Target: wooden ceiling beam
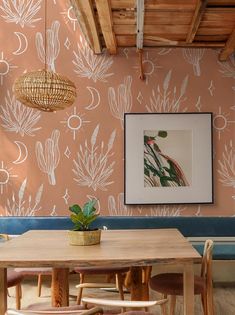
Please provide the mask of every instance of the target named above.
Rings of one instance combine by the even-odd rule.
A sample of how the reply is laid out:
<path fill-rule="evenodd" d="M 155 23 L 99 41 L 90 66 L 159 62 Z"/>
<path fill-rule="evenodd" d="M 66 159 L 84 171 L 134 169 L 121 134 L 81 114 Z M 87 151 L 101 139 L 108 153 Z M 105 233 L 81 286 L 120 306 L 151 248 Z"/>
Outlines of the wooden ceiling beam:
<path fill-rule="evenodd" d="M 98 15 L 100 23 L 101 28 L 105 42 L 107 48 L 110 54 L 116 54 L 117 52 L 117 45 L 115 35 L 113 29 L 112 11 L 111 9 L 110 0 L 95 0 Z M 86 2 L 83 0 L 82 0 L 82 1 Z"/>
<path fill-rule="evenodd" d="M 186 40 L 187 43 L 192 43 L 193 41 L 199 26 L 201 20 L 204 12 L 207 5 L 208 0 L 198 0 L 196 6 L 193 17 Z"/>
<path fill-rule="evenodd" d="M 225 45 L 224 50 L 223 48 L 219 55 L 219 60 L 222 61 L 226 61 L 229 55 L 235 51 L 235 28 L 229 37 Z"/>
<path fill-rule="evenodd" d="M 102 47 L 100 42 L 98 30 L 95 18 L 94 10 L 93 5 L 91 0 L 70 0 L 70 2 L 73 8 L 79 24 L 82 32 L 86 40 L 93 51 L 98 54 L 102 52 Z"/>

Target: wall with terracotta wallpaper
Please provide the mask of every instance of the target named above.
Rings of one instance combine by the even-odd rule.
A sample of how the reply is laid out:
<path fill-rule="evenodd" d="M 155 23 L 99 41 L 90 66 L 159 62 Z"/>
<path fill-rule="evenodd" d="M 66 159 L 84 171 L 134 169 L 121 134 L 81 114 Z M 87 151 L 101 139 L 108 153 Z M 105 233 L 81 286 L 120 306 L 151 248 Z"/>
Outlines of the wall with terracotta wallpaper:
<path fill-rule="evenodd" d="M 48 0 L 48 16 L 47 27 L 51 33 L 51 48 L 48 58 L 48 67 L 69 77 L 76 84 L 78 97 L 73 106 L 57 113 L 46 113 L 26 108 L 15 99 L 12 89 L 15 78 L 27 71 L 43 68 L 44 45 L 42 39 L 44 24 L 44 2 L 40 0 L 21 1 L 1 0 L 0 5 L 0 216 L 45 216 L 68 215 L 68 205 L 78 202 L 82 203 L 93 196 L 99 198 L 98 206 L 102 215 L 149 216 L 235 216 L 235 59 L 232 55 L 227 62 L 222 63 L 218 62 L 218 50 L 200 49 L 146 49 L 144 53 L 144 65 L 146 81 L 139 80 L 138 69 L 138 58 L 134 49 L 120 49 L 117 56 L 102 55 L 94 56 L 81 36 L 78 25 L 68 2 L 60 0 Z M 214 177 L 215 201 L 214 205 L 130 206 L 123 205 L 124 182 L 123 112 L 165 112 L 213 112 L 214 144 Z M 92 166 L 98 158 L 97 167 Z"/>

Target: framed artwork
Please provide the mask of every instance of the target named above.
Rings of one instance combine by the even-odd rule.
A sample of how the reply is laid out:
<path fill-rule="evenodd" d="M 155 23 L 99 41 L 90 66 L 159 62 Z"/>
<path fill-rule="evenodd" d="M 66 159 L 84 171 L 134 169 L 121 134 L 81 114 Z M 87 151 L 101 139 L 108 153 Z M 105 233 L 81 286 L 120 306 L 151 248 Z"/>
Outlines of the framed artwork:
<path fill-rule="evenodd" d="M 124 189 L 125 193 L 125 204 L 178 204 L 213 203 L 213 176 L 212 153 L 212 113 L 203 113 L 129 113 L 125 114 L 125 180 L 125 185 Z"/>

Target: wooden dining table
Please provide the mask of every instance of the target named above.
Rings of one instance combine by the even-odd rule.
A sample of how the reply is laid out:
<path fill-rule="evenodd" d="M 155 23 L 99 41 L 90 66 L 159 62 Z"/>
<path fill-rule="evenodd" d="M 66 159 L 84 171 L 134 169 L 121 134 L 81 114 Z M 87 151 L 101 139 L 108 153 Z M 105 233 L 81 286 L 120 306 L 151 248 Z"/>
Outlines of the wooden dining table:
<path fill-rule="evenodd" d="M 52 280 L 52 306 L 67 306 L 69 303 L 69 282 L 68 277 L 70 268 L 77 267 L 94 267 L 105 266 L 109 267 L 122 266 L 131 266 L 130 284 L 131 296 L 132 300 L 140 300 L 147 299 L 148 284 L 142 282 L 142 268 L 145 266 L 151 266 L 159 263 L 169 265 L 174 265 L 181 268 L 184 275 L 184 315 L 194 315 L 194 264 L 201 263 L 201 256 L 192 246 L 184 236 L 176 229 L 140 229 L 136 230 L 106 230 L 102 231 L 101 243 L 96 245 L 88 246 L 70 246 L 66 230 L 31 230 L 3 244 L 0 249 L 0 315 L 4 315 L 7 308 L 7 282 L 6 280 L 7 268 L 18 267 L 53 267 Z"/>

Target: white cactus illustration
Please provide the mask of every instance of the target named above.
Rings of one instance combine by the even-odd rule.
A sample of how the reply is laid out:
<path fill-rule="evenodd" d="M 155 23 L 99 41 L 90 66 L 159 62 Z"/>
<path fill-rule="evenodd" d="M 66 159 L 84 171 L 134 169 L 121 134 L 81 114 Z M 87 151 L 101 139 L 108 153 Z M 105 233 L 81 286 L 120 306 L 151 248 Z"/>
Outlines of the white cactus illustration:
<path fill-rule="evenodd" d="M 196 76 L 200 76 L 201 74 L 200 66 L 200 62 L 203 57 L 205 50 L 206 49 L 200 48 L 186 48 L 184 49 L 183 50 L 183 56 L 184 58 L 188 63 L 193 65 L 193 69 L 195 77 Z"/>
<path fill-rule="evenodd" d="M 127 113 L 131 111 L 132 105 L 132 96 L 131 91 L 132 77 L 128 76 L 124 78 L 124 83 L 123 83 L 119 85 L 117 91 L 117 95 L 114 88 L 113 87 L 109 87 L 108 92 L 108 99 L 111 112 L 114 117 L 120 120 L 122 129 L 124 128 L 124 113 Z"/>
<path fill-rule="evenodd" d="M 218 61 L 219 64 L 221 68 L 219 71 L 223 74 L 224 77 L 230 77 L 235 79 L 235 55 L 233 54 L 231 54 L 228 59 L 227 61 L 223 61 L 223 62 Z"/>
<path fill-rule="evenodd" d="M 111 195 L 108 198 L 108 208 L 110 216 L 132 216 L 132 210 L 125 205 L 124 204 L 124 193 L 119 193 L 117 198 L 117 202 L 115 201 L 115 197 Z"/>
<path fill-rule="evenodd" d="M 180 216 L 182 211 L 186 210 L 185 209 L 185 207 L 179 206 L 174 206 L 166 205 L 160 206 L 162 205 L 157 205 L 159 206 L 152 207 L 150 211 L 151 214 L 149 215 L 154 216 L 172 216 L 170 217 L 176 216 Z"/>
<path fill-rule="evenodd" d="M 5 99 L 5 106 L 0 106 L 0 117 L 2 122 L 1 125 L 6 131 L 18 133 L 23 137 L 24 135 L 33 136 L 35 132 L 42 128 L 40 127 L 34 127 L 40 119 L 41 115 L 40 111 L 38 111 L 23 105 L 16 99 L 14 95 L 11 96 L 10 92 L 8 90 Z"/>
<path fill-rule="evenodd" d="M 46 34 L 47 39 L 46 56 L 46 63 L 51 71 L 55 72 L 56 71 L 55 66 L 55 61 L 57 58 L 59 54 L 60 50 L 60 43 L 58 35 L 60 26 L 60 22 L 55 20 L 52 24 L 51 29 L 47 29 Z M 44 64 L 45 60 L 45 45 L 44 45 L 42 33 L 38 32 L 36 34 L 36 45 L 38 56 L 42 63 Z"/>
<path fill-rule="evenodd" d="M 150 98 L 150 106 L 146 105 L 148 112 L 178 112 L 179 110 L 184 112 L 188 109 L 187 108 L 181 109 L 183 108 L 180 108 L 182 104 L 186 99 L 185 92 L 186 94 L 186 90 L 188 83 L 188 76 L 186 76 L 182 82 L 181 86 L 180 91 L 177 96 L 177 89 L 175 85 L 172 92 L 169 88 L 172 73 L 171 69 L 167 74 L 164 80 L 162 88 L 158 85 L 156 90 L 152 90 L 152 95 Z"/>
<path fill-rule="evenodd" d="M 41 171 L 47 174 L 48 174 L 48 178 L 50 185 L 56 185 L 55 173 L 55 169 L 56 169 L 59 163 L 60 157 L 60 153 L 58 145 L 60 134 L 59 130 L 53 130 L 51 138 L 48 138 L 45 143 L 45 150 L 43 150 L 43 148 L 42 143 L 38 141 L 36 144 L 36 156 L 38 164 L 39 167 Z"/>
<path fill-rule="evenodd" d="M 218 161 L 219 165 L 218 173 L 220 174 L 220 183 L 221 181 L 224 186 L 227 186 L 235 188 L 235 147 L 233 147 L 233 144 L 231 140 L 229 144 L 230 145 L 225 145 L 225 147 L 224 151 L 222 155 L 222 159 Z"/>
<path fill-rule="evenodd" d="M 43 191 L 43 184 L 39 187 L 35 197 L 34 201 L 31 199 L 33 199 L 31 195 L 29 195 L 27 199 L 25 196 L 26 195 L 27 177 L 22 183 L 16 196 L 13 192 L 11 199 L 7 199 L 5 210 L 6 210 L 6 216 L 34 216 L 36 212 L 40 210 L 41 208 L 39 205 L 40 203 Z"/>
<path fill-rule="evenodd" d="M 89 47 L 87 43 L 83 40 L 80 35 L 80 43 L 77 44 L 78 50 L 77 52 L 73 51 L 75 59 L 72 61 L 75 67 L 75 73 L 80 77 L 85 77 L 91 79 L 95 82 L 99 81 L 106 82 L 108 77 L 112 76 L 114 73 L 108 73 L 109 69 L 113 63 L 113 58 L 108 56 L 107 54 L 95 55 Z"/>
<path fill-rule="evenodd" d="M 97 125 L 93 132 L 92 137 L 91 135 L 90 146 L 86 139 L 84 146 L 80 145 L 79 151 L 77 154 L 77 160 L 73 160 L 74 164 L 74 168 L 72 171 L 74 172 L 75 176 L 74 180 L 78 183 L 78 185 L 91 187 L 95 191 L 98 189 L 106 191 L 108 186 L 114 183 L 108 180 L 112 174 L 115 161 L 108 163 L 113 154 L 112 150 L 116 134 L 115 130 L 111 133 L 106 150 L 103 140 L 100 145 L 96 143 L 99 130 L 99 125 Z"/>
<path fill-rule="evenodd" d="M 26 26 L 31 27 L 35 27 L 35 23 L 42 19 L 40 18 L 34 18 L 36 14 L 37 14 L 41 7 L 42 0 L 2 0 L 2 4 L 0 8 L 3 12 L 3 15 L 0 15 L 7 21 L 5 22 L 19 24 L 23 29 L 25 25 Z"/>

